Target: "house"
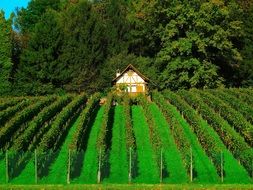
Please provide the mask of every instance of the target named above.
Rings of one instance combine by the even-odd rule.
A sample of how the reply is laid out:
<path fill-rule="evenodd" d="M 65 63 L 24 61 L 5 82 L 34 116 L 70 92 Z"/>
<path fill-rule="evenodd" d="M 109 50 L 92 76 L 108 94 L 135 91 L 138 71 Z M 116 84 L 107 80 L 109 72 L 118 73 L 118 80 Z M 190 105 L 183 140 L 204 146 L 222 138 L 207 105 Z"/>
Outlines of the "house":
<path fill-rule="evenodd" d="M 117 77 L 112 80 L 113 85 L 116 85 L 118 90 L 127 92 L 131 95 L 136 95 L 140 93 L 147 93 L 148 90 L 147 85 L 149 81 L 150 80 L 146 77 L 132 65 L 130 63 L 121 73 L 118 71 L 117 70 L 116 76 Z"/>

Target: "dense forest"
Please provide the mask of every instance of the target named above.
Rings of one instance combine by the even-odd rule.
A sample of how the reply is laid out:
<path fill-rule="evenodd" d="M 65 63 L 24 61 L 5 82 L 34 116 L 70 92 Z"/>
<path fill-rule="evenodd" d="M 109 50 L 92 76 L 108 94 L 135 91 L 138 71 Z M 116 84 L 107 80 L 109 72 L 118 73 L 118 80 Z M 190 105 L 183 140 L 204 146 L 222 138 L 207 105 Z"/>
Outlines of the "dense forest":
<path fill-rule="evenodd" d="M 128 64 L 132 64 L 151 80 L 150 88 L 162 90 L 167 88 L 172 90 L 196 88 L 239 87 L 248 87 L 253 85 L 253 0 L 235 0 L 103 0 L 31 0 L 27 8 L 17 9 L 10 18 L 6 19 L 2 10 L 0 14 L 0 94 L 38 95 L 42 94 L 84 91 L 88 93 L 99 91 L 107 91 L 111 86 L 111 81 L 114 77 L 117 69 L 123 70 Z"/>

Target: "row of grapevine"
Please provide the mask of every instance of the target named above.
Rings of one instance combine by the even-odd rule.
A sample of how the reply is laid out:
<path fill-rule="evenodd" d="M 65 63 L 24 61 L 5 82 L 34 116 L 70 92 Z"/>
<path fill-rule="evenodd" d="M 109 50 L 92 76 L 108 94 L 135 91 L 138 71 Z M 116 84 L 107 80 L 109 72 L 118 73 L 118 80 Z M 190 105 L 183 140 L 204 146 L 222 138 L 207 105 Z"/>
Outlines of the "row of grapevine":
<path fill-rule="evenodd" d="M 68 131 L 68 132 L 63 142 L 63 143 L 56 152 L 52 152 L 48 151 L 44 153 L 46 154 L 41 158 L 44 158 L 44 160 L 50 160 L 52 161 L 47 164 L 48 166 L 43 168 L 39 170 L 40 176 L 40 183 L 52 183 L 50 184 L 57 183 L 65 183 L 67 179 L 68 171 L 68 164 L 70 160 L 69 160 L 70 155 L 72 157 L 73 155 L 73 151 L 69 149 L 69 145 L 73 140 L 75 132 L 76 131 L 78 126 L 81 119 L 79 114 L 79 116 L 78 117 Z M 45 159 L 45 157 L 47 158 L 48 153 L 50 157 L 49 159 Z M 41 166 L 44 163 L 42 162 Z"/>
<path fill-rule="evenodd" d="M 240 180 L 248 182 L 248 177 L 246 172 L 240 166 L 227 150 L 220 138 L 214 130 L 210 127 L 206 121 L 202 119 L 200 115 L 188 104 L 176 94 L 169 91 L 165 91 L 164 95 L 169 101 L 171 103 L 176 106 L 179 110 L 186 118 L 187 122 L 191 124 L 193 131 L 197 134 L 199 142 L 213 162 L 221 178 L 222 177 L 221 158 L 220 160 L 221 151 L 224 155 L 224 163 L 230 163 L 224 167 L 225 174 L 227 179 L 228 177 L 228 181 L 233 181 L 235 171 L 239 173 L 242 177 L 243 176 Z M 234 167 L 231 167 L 231 163 L 233 163 Z M 225 161 L 225 159 L 227 160 L 229 161 Z"/>
<path fill-rule="evenodd" d="M 160 126 L 157 128 L 162 144 L 162 149 L 161 151 L 163 164 L 162 167 L 165 172 L 164 172 L 162 181 L 172 183 L 184 183 L 188 181 L 189 179 L 187 175 L 186 163 L 181 154 L 180 155 L 180 150 L 178 149 L 169 126 L 166 120 L 158 107 L 153 102 L 149 107 L 155 122 L 157 126 Z M 165 175 L 167 171 L 171 175 Z M 189 154 L 190 153 L 190 149 L 188 149 Z"/>
<path fill-rule="evenodd" d="M 128 149 L 131 148 L 135 149 L 135 141 L 133 133 L 134 133 L 133 130 L 132 122 L 131 117 L 131 111 L 130 102 L 130 98 L 127 94 L 124 98 L 123 96 L 124 113 L 125 120 L 126 136 L 126 144 Z"/>
<path fill-rule="evenodd" d="M 235 89 L 231 88 L 233 89 L 223 89 L 223 92 L 227 94 L 231 95 L 243 102 L 247 104 L 252 107 L 253 107 L 253 101 L 252 97 L 248 94 L 242 92 L 237 89 Z"/>
<path fill-rule="evenodd" d="M 22 101 L 16 105 L 8 108 L 0 112 L 0 130 L 2 126 L 3 127 L 6 122 L 14 115 L 18 112 L 25 108 L 27 106 L 31 103 L 32 103 L 31 100 L 27 99 L 26 99 Z"/>
<path fill-rule="evenodd" d="M 164 114 L 170 127 L 178 148 L 184 159 L 184 162 L 188 172 L 189 176 L 192 175 L 192 180 L 204 182 L 217 182 L 218 180 L 216 169 L 210 161 L 210 160 L 206 155 L 204 151 L 198 141 L 196 135 L 192 131 L 188 124 L 181 116 L 177 111 L 175 107 L 168 102 L 166 103 L 165 99 L 161 94 L 156 92 L 157 93 L 153 93 L 153 100 L 157 103 Z M 196 171 L 196 174 L 191 174 L 191 166 L 192 170 Z M 159 111 L 158 109 L 153 113 L 157 113 Z"/>
<path fill-rule="evenodd" d="M 76 167 L 81 167 L 81 171 L 79 175 L 78 176 L 74 176 L 71 178 L 77 178 L 73 180 L 79 182 L 81 181 L 85 181 L 87 183 L 96 183 L 98 179 L 97 178 L 97 171 L 102 169 L 98 167 L 99 161 L 101 167 L 102 163 L 102 155 L 104 158 L 105 154 L 106 144 L 105 139 L 106 141 L 106 136 L 108 120 L 108 116 L 111 108 L 111 104 L 113 99 L 112 95 L 110 93 L 107 98 L 106 104 L 101 107 L 98 112 L 95 119 L 90 132 L 88 136 L 87 143 L 85 146 L 85 150 L 84 157 L 82 157 L 82 151 L 76 155 L 74 155 L 74 165 L 72 169 L 73 171 L 79 169 Z M 81 155 L 81 158 L 79 158 L 78 162 L 81 162 L 77 165 L 76 159 Z M 81 139 L 84 140 L 86 139 Z"/>
<path fill-rule="evenodd" d="M 15 141 L 15 143 L 11 148 L 12 151 L 22 151 L 20 150 L 26 151 L 30 145 L 30 147 L 35 147 L 36 145 L 36 140 L 37 134 L 39 130 L 45 132 L 46 127 L 47 128 L 45 123 L 49 123 L 50 119 L 51 121 L 55 115 L 62 110 L 62 108 L 66 106 L 66 104 L 70 102 L 70 100 L 71 100 L 69 96 L 65 96 L 63 97 L 59 97 L 57 101 L 46 107 L 30 122 L 29 123 L 27 128 L 24 132 L 24 133 L 19 136 Z M 30 144 L 35 144 L 33 145 Z"/>
<path fill-rule="evenodd" d="M 247 94 L 252 97 L 253 95 L 253 88 L 240 88 L 236 90 L 240 91 L 239 92 Z"/>
<path fill-rule="evenodd" d="M 153 146 L 153 148 L 156 153 L 156 155 L 158 163 L 159 163 L 159 161 L 158 159 L 160 154 L 161 148 L 161 141 L 160 137 L 158 133 L 158 129 L 159 127 L 155 122 L 151 112 L 149 108 L 149 103 L 146 98 L 145 96 L 141 96 L 138 98 L 139 102 L 138 102 L 143 108 L 144 113 L 146 120 L 147 124 L 148 122 L 149 132 L 149 137 L 151 142 Z"/>
<path fill-rule="evenodd" d="M 247 170 L 249 172 L 251 172 L 252 168 L 251 166 L 253 157 L 253 152 L 251 149 L 240 135 L 232 129 L 228 123 L 224 120 L 202 101 L 198 94 L 199 94 L 198 91 L 193 92 L 195 93 L 183 91 L 181 94 L 189 104 L 191 104 L 202 116 L 202 117 L 208 121 L 209 125 L 211 125 L 220 136 L 222 140 L 224 143 L 237 159 L 239 159 L 244 166 Z"/>
<path fill-rule="evenodd" d="M 110 93 L 107 97 L 106 105 L 105 106 L 103 115 L 103 119 L 100 131 L 98 136 L 97 145 L 97 150 L 99 151 L 101 150 L 103 154 L 106 148 L 107 148 L 106 145 L 106 135 L 108 128 L 109 116 L 109 112 L 110 112 L 113 99 L 113 95 L 111 94 Z"/>
<path fill-rule="evenodd" d="M 247 143 L 252 146 L 253 146 L 253 126 L 244 118 L 242 114 L 241 114 L 235 110 L 218 98 L 214 96 L 206 91 L 196 91 L 201 94 L 201 97 L 205 103 L 213 109 L 218 113 L 226 120 L 227 120 L 230 125 L 234 127 L 236 131 L 240 133 L 244 138 Z"/>
<path fill-rule="evenodd" d="M 240 112 L 247 120 L 248 121 L 252 124 L 253 124 L 253 107 L 248 106 L 247 104 L 241 101 L 237 98 L 231 95 L 220 90 L 210 90 L 209 92 L 213 94 L 215 96 L 220 98 L 221 99 L 225 101 L 233 108 L 238 112 Z"/>
<path fill-rule="evenodd" d="M 0 146 L 2 149 L 4 145 L 10 143 L 13 135 L 15 133 L 19 134 L 20 130 L 22 129 L 21 126 L 24 123 L 31 119 L 37 114 L 41 111 L 40 110 L 47 106 L 55 100 L 55 97 L 48 97 L 42 99 L 36 103 L 31 105 L 27 107 L 22 111 L 21 111 L 14 116 L 9 122 L 8 121 L 2 129 L 1 127 L 0 134 Z M 23 126 L 26 127 L 26 125 Z M 8 144 L 7 148 L 9 146 Z"/>
<path fill-rule="evenodd" d="M 171 132 L 174 138 L 174 140 L 178 148 L 179 149 L 185 164 L 186 170 L 187 168 L 188 174 L 190 171 L 190 162 L 189 162 L 191 145 L 188 138 L 186 137 L 184 132 L 178 120 L 178 118 L 175 118 L 172 111 L 169 106 L 172 105 L 165 101 L 164 97 L 159 93 L 158 92 L 154 92 L 152 95 L 153 99 L 154 102 L 158 105 L 160 109 L 163 113 L 166 118 L 167 123 L 168 123 L 171 130 Z"/>
<path fill-rule="evenodd" d="M 76 166 L 75 164 L 72 169 L 72 170 L 76 170 L 80 169 L 81 171 L 79 175 L 77 176 L 73 176 L 75 182 L 80 183 L 84 182 L 87 183 L 97 183 L 97 179 L 98 163 L 99 152 L 97 150 L 97 142 L 98 136 L 100 132 L 103 120 L 104 110 L 105 110 L 105 106 L 101 106 L 95 118 L 94 123 L 92 123 L 92 127 L 88 137 L 85 151 L 84 156 L 79 159 L 80 164 Z"/>
<path fill-rule="evenodd" d="M 18 99 L 14 99 L 7 101 L 9 100 L 2 102 L 0 102 L 0 111 L 2 111 L 17 104 L 23 100 L 22 98 Z"/>
<path fill-rule="evenodd" d="M 87 129 L 87 124 L 89 123 L 90 119 L 94 113 L 94 112 L 98 106 L 100 95 L 101 94 L 97 93 L 92 96 L 91 96 L 86 105 L 85 110 L 84 108 L 80 115 L 80 120 L 78 124 L 77 128 L 75 131 L 74 136 L 72 139 L 72 141 L 69 146 L 72 150 L 80 150 L 83 148 L 81 147 L 83 143 L 82 143 L 85 132 Z"/>
<path fill-rule="evenodd" d="M 63 109 L 57 116 L 50 126 L 50 128 L 45 135 L 44 135 L 42 140 L 38 147 L 41 152 L 45 151 L 52 148 L 57 150 L 57 146 L 62 137 L 67 130 L 68 128 L 69 123 L 70 123 L 76 114 L 85 103 L 86 101 L 86 97 L 85 95 L 81 95 L 79 96 L 78 96 L 70 103 L 65 107 Z"/>

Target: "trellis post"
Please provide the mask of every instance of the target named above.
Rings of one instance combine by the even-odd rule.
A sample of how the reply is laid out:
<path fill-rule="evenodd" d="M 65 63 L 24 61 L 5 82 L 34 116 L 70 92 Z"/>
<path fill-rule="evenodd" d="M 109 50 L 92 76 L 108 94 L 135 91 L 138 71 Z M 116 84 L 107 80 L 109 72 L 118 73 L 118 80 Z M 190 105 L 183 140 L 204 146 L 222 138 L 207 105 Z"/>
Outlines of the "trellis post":
<path fill-rule="evenodd" d="M 35 166 L 34 164 L 35 168 L 35 184 L 39 183 L 38 182 L 38 178 L 37 171 L 38 171 L 37 164 L 37 151 L 35 148 L 34 157 L 34 162 Z"/>
<path fill-rule="evenodd" d="M 192 146 L 190 149 L 190 180 L 192 183 L 193 179 L 193 159 Z"/>
<path fill-rule="evenodd" d="M 70 165 L 71 163 L 70 162 L 71 152 L 69 148 L 68 155 L 68 161 L 67 174 L 67 184 L 70 184 Z"/>
<path fill-rule="evenodd" d="M 160 159 L 160 183 L 164 182 L 163 181 L 163 151 L 161 148 Z"/>
<path fill-rule="evenodd" d="M 98 165 L 99 163 L 98 170 L 97 179 L 97 183 L 100 183 L 101 181 L 101 157 L 102 151 L 100 147 L 99 156 L 99 161 Z"/>
<path fill-rule="evenodd" d="M 6 183 L 10 182 L 9 181 L 9 171 L 8 173 L 9 169 L 8 156 L 8 149 L 5 154 L 5 158 L 6 164 L 5 162 L 6 166 Z"/>
<path fill-rule="evenodd" d="M 223 161 L 224 157 L 223 159 L 223 154 L 221 150 L 221 156 L 220 154 L 221 158 L 221 168 L 220 166 L 221 170 L 221 181 L 223 184 L 224 179 L 223 168 Z"/>
<path fill-rule="evenodd" d="M 129 151 L 129 174 L 128 179 L 129 183 L 131 183 L 132 173 L 132 149 L 130 146 Z"/>

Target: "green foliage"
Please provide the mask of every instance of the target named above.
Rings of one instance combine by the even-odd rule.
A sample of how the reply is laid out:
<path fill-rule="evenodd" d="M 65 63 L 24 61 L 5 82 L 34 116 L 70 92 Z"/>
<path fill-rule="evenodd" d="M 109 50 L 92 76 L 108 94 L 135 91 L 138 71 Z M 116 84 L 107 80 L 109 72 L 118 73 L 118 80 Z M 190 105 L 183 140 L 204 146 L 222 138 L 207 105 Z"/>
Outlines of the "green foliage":
<path fill-rule="evenodd" d="M 200 113 L 203 118 L 207 120 L 208 124 L 213 127 L 214 130 L 219 134 L 220 138 L 229 150 L 231 151 L 235 158 L 241 160 L 246 170 L 250 173 L 252 169 L 250 165 L 251 164 L 252 154 L 253 153 L 249 146 L 239 134 L 234 130 L 232 129 L 230 125 L 211 109 L 202 101 L 199 95 L 199 91 L 194 91 L 194 93 L 190 92 L 182 91 L 180 94 L 186 101 Z M 217 140 L 218 143 L 219 142 L 221 140 Z"/>
<path fill-rule="evenodd" d="M 14 115 L 19 111 L 20 111 L 30 104 L 32 102 L 28 99 L 26 99 L 24 100 L 19 103 L 17 103 L 17 105 L 10 107 L 0 112 L 0 119 L 1 127 L 4 126 L 5 123 Z"/>
<path fill-rule="evenodd" d="M 196 88 L 215 88 L 222 85 L 222 80 L 219 76 L 217 72 L 217 67 L 209 62 L 200 62 L 198 59 L 194 58 L 185 60 L 180 58 L 173 59 L 175 60 L 170 61 L 166 68 L 162 73 L 160 77 L 160 81 L 162 85 L 160 87 L 163 89 L 187 89 L 195 87 Z"/>
<path fill-rule="evenodd" d="M 36 103 L 32 104 L 25 108 L 21 111 L 16 114 L 15 117 L 13 117 L 1 128 L 0 133 L 1 144 L 0 147 L 1 149 L 6 143 L 7 145 L 10 143 L 14 133 L 22 131 L 22 125 L 31 119 L 37 114 L 46 106 L 47 106 L 55 100 L 55 97 L 46 97 L 48 98 L 43 98 Z M 26 127 L 26 126 L 27 125 L 23 126 Z"/>
<path fill-rule="evenodd" d="M 241 101 L 237 98 L 232 96 L 227 93 L 226 93 L 221 90 L 211 90 L 210 92 L 217 97 L 218 97 L 223 100 L 227 102 L 230 106 L 238 112 L 240 112 L 247 120 L 248 121 L 252 124 L 253 124 L 253 108 L 249 106 L 245 103 Z"/>
<path fill-rule="evenodd" d="M 10 81 L 9 83 L 12 66 L 11 57 L 11 35 L 12 29 L 11 27 L 12 23 L 10 18 L 10 20 L 5 20 L 4 13 L 1 9 L 0 12 L 0 95 L 3 94 L 4 94 L 9 91 L 10 85 Z"/>
<path fill-rule="evenodd" d="M 238 70 L 237 68 L 238 74 L 238 79 L 236 80 L 239 80 L 241 86 L 246 87 L 253 86 L 253 61 L 253 39 L 252 35 L 253 29 L 252 30 L 253 22 L 253 5 L 251 2 L 251 6 L 247 6 L 248 10 L 245 11 L 242 16 L 243 18 L 244 23 L 243 26 L 244 34 L 244 38 L 241 40 L 243 44 L 243 47 L 241 52 L 243 59 L 243 61 L 241 61 Z"/>
<path fill-rule="evenodd" d="M 17 11 L 18 17 L 17 16 L 16 27 L 24 34 L 28 34 L 33 30 L 36 23 L 40 22 L 41 19 L 45 12 L 49 9 L 59 10 L 60 6 L 60 1 L 62 0 L 49 0 L 51 1 L 45 0 L 31 0 L 29 3 L 27 8 L 22 8 Z"/>
<path fill-rule="evenodd" d="M 143 107 L 143 111 L 147 122 L 149 127 L 149 135 L 153 148 L 157 155 L 156 157 L 159 158 L 159 154 L 161 150 L 162 146 L 162 144 L 159 136 L 158 129 L 159 126 L 156 122 L 155 124 L 154 116 L 153 118 L 152 113 L 149 107 L 149 103 L 144 95 L 142 95 L 138 97 L 139 102 L 137 103 Z M 158 159 L 157 158 L 157 163 L 159 163 Z"/>
<path fill-rule="evenodd" d="M 171 174 L 168 176 L 165 175 L 163 180 L 164 182 L 173 183 L 183 183 L 189 181 L 187 174 L 188 167 L 190 163 L 186 157 L 184 161 L 181 157 L 188 156 L 190 155 L 180 155 L 180 153 L 182 149 L 177 149 L 175 142 L 176 140 L 176 142 L 180 141 L 179 139 L 183 136 L 181 132 L 179 136 L 173 138 L 173 133 L 168 126 L 168 124 L 166 120 L 159 109 L 155 104 L 149 104 L 149 108 L 151 112 L 154 119 L 154 121 L 157 126 L 156 130 L 161 140 L 162 148 L 160 151 L 162 151 L 163 155 L 164 163 L 164 168 L 163 170 L 168 172 Z M 185 145 L 189 145 L 188 138 L 187 140 L 183 142 L 179 142 Z M 186 152 L 184 153 L 190 153 L 190 146 L 188 146 Z"/>
<path fill-rule="evenodd" d="M 15 140 L 16 143 L 11 147 L 12 150 L 19 151 L 23 150 L 24 152 L 29 146 L 32 147 L 36 147 L 36 135 L 38 132 L 40 130 L 45 132 L 46 131 L 41 129 L 42 125 L 45 130 L 46 127 L 46 122 L 48 123 L 65 105 L 70 102 L 70 97 L 67 96 L 65 97 L 60 98 L 50 105 L 46 107 L 35 117 L 34 117 L 32 121 L 28 123 L 27 129 L 16 139 Z M 31 142 L 33 142 L 34 145 L 31 145 Z"/>
<path fill-rule="evenodd" d="M 157 56 L 156 65 L 162 73 L 161 80 L 163 89 L 168 88 L 175 89 L 196 87 L 199 88 L 213 88 L 221 85 L 223 80 L 221 76 L 225 77 L 225 73 L 224 68 L 231 68 L 231 64 L 236 63 L 236 61 L 241 60 L 241 56 L 236 45 L 233 41 L 234 38 L 239 38 L 242 34 L 242 30 L 241 21 L 236 19 L 234 15 L 239 9 L 234 2 L 227 3 L 211 1 L 207 2 L 204 2 L 197 0 L 189 2 L 189 1 L 166 1 L 166 3 L 157 3 L 157 9 L 159 9 L 157 17 L 162 19 L 159 23 L 161 23 L 155 31 L 160 34 L 162 47 Z"/>
<path fill-rule="evenodd" d="M 58 13 L 52 10 L 48 10 L 43 16 L 40 22 L 35 25 L 34 31 L 31 35 L 27 48 L 22 55 L 21 63 L 19 67 L 18 78 L 19 85 L 25 88 L 21 91 L 26 91 L 28 92 L 32 90 L 26 85 L 33 83 L 32 91 L 39 92 L 45 88 L 44 91 L 49 91 L 53 84 L 58 87 L 64 83 L 61 81 L 64 71 L 60 68 L 64 66 L 60 64 L 57 59 L 58 59 L 60 52 L 59 48 L 61 44 L 62 32 L 59 26 L 58 21 L 59 17 Z"/>
<path fill-rule="evenodd" d="M 86 133 L 87 129 L 88 122 L 90 122 L 90 120 L 95 111 L 98 106 L 100 95 L 101 94 L 97 93 L 93 95 L 92 95 L 88 101 L 87 100 L 86 106 L 80 114 L 79 122 L 78 123 L 74 134 L 73 135 L 72 141 L 69 146 L 72 150 L 79 150 L 79 151 L 83 149 L 82 145 L 83 145 L 82 141 L 84 140 L 84 134 Z"/>
<path fill-rule="evenodd" d="M 218 177 L 217 172 L 213 164 L 209 159 L 205 153 L 205 150 L 201 146 L 196 135 L 194 134 L 189 125 L 181 116 L 174 106 L 172 106 L 169 102 L 165 102 L 165 100 L 161 94 L 154 92 L 153 97 L 154 101 L 157 102 L 160 108 L 164 114 L 171 129 L 171 132 L 173 135 L 178 148 L 184 160 L 184 164 L 189 176 L 190 172 L 191 155 L 192 153 L 193 161 L 193 170 L 194 172 L 193 177 L 193 181 L 200 182 L 200 181 L 211 182 L 218 182 Z M 156 113 L 158 112 L 158 107 Z M 162 136 L 162 133 L 159 134 Z"/>
<path fill-rule="evenodd" d="M 59 142 L 61 138 L 67 130 L 69 128 L 69 124 L 73 118 L 80 109 L 85 102 L 86 101 L 86 97 L 83 93 L 82 95 L 78 96 L 70 103 L 65 107 L 63 109 L 56 117 L 54 121 L 52 123 L 49 130 L 45 133 L 41 142 L 39 146 L 38 147 L 39 152 L 43 152 L 51 148 L 55 150 L 59 144 Z"/>
<path fill-rule="evenodd" d="M 74 180 L 77 181 L 79 183 L 83 183 L 83 181 L 84 181 L 89 184 L 95 184 L 97 181 L 98 161 L 99 153 L 97 150 L 97 146 L 98 136 L 100 134 L 101 126 L 103 121 L 103 117 L 105 108 L 103 105 L 99 110 L 97 114 L 94 122 L 90 132 L 89 138 L 87 141 L 86 150 L 84 154 L 84 157 L 82 161 L 82 165 L 86 167 L 83 167 L 79 177 L 76 179 Z"/>
<path fill-rule="evenodd" d="M 234 96 L 240 100 L 244 102 L 250 106 L 252 106 L 253 108 L 253 101 L 251 97 L 248 93 L 245 93 L 241 91 L 238 89 L 224 89 L 225 92 Z"/>
<path fill-rule="evenodd" d="M 11 107 L 17 104 L 23 100 L 21 97 L 20 99 L 16 99 L 8 100 L 5 101 L 0 103 L 0 111 L 2 111 L 8 108 L 9 107 Z"/>
<path fill-rule="evenodd" d="M 97 92 L 99 84 L 97 80 L 97 77 L 99 74 L 98 70 L 105 59 L 107 49 L 106 46 L 105 29 L 103 20 L 99 16 L 92 8 L 91 3 L 85 1 L 81 1 L 78 4 L 69 6 L 66 10 L 62 12 L 61 17 L 61 21 L 62 29 L 64 32 L 62 51 L 59 60 L 63 69 L 59 69 L 63 76 L 63 79 L 67 77 L 68 81 L 73 87 L 77 86 L 86 91 L 91 92 Z M 68 84 L 67 83 L 63 81 L 64 84 Z"/>
<path fill-rule="evenodd" d="M 252 146 L 253 144 L 253 126 L 244 118 L 242 114 L 232 108 L 231 107 L 230 105 L 225 102 L 224 102 L 215 96 L 212 95 L 206 91 L 199 91 L 201 95 L 201 97 L 204 101 L 206 103 L 216 112 L 220 114 L 224 119 L 228 121 L 228 122 L 236 131 L 242 135 L 247 143 Z"/>
<path fill-rule="evenodd" d="M 106 148 L 109 148 L 106 145 L 106 135 L 108 130 L 109 116 L 109 112 L 110 112 L 113 99 L 113 95 L 112 94 L 108 94 L 107 98 L 106 103 L 103 114 L 103 118 L 100 131 L 98 135 L 97 144 L 97 152 L 102 151 L 103 155 L 105 152 Z"/>
<path fill-rule="evenodd" d="M 77 119 L 70 128 L 66 137 L 65 138 L 63 143 L 61 147 L 57 150 L 56 157 L 54 161 L 50 163 L 49 171 L 49 175 L 46 176 L 41 179 L 40 178 L 40 183 L 57 183 L 61 184 L 66 182 L 67 177 L 68 173 L 64 171 L 68 171 L 68 163 L 69 155 L 70 157 L 73 153 L 68 147 L 71 141 L 73 140 L 75 131 L 77 128 L 78 124 L 80 121 L 80 117 L 77 118 Z M 53 157 L 55 153 L 54 152 L 51 156 Z"/>
<path fill-rule="evenodd" d="M 124 112 L 125 121 L 126 135 L 126 145 L 128 149 L 131 148 L 135 149 L 135 141 L 133 129 L 131 118 L 131 111 L 130 102 L 130 98 L 127 93 L 123 98 Z"/>

